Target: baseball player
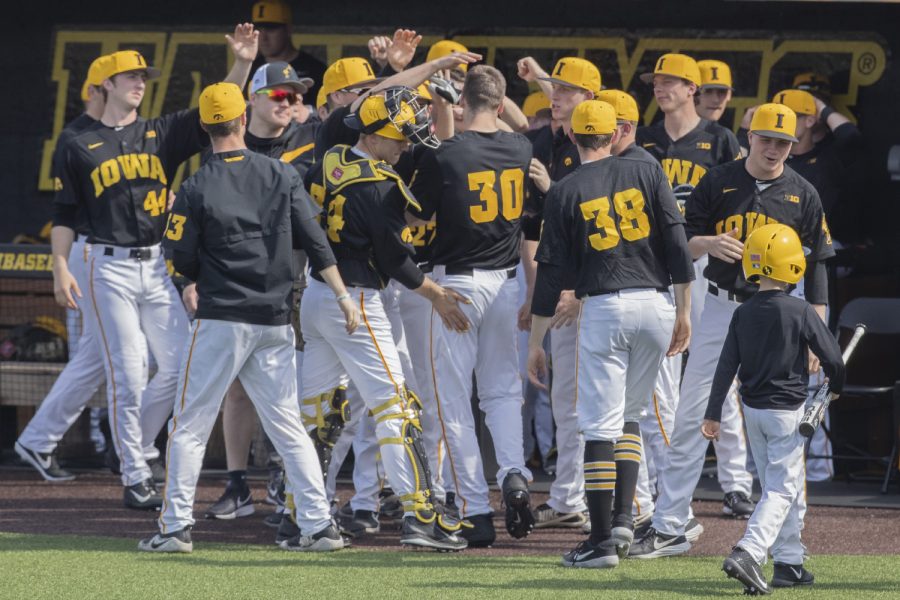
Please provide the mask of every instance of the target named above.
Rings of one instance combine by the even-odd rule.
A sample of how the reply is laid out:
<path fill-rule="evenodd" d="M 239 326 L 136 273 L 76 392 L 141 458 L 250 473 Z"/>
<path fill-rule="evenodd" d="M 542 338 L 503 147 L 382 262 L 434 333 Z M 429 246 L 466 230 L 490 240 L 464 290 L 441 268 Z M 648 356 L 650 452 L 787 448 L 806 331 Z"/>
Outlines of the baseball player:
<path fill-rule="evenodd" d="M 654 95 L 665 118 L 652 126 L 638 128 L 637 143 L 660 161 L 682 207 L 693 189 L 710 168 L 739 158 L 740 150 L 734 134 L 725 128 L 698 115 L 694 99 L 702 82 L 701 71 L 694 59 L 682 54 L 664 54 L 657 62 L 653 72 L 643 74 L 640 79 L 653 85 Z M 754 508 L 749 497 L 752 487 L 752 477 L 747 470 L 746 444 L 738 402 L 735 398 L 727 404 L 719 442 L 716 446 L 719 481 L 724 493 L 723 513 L 747 518 Z M 660 425 L 671 422 L 678 403 L 682 366 L 682 356 L 665 359 L 654 394 L 654 412 L 660 412 Z M 694 264 L 697 284 L 692 287 L 692 323 L 699 322 L 705 296 L 701 275 L 706 265 L 704 256 Z M 702 524 L 691 516 L 687 530 L 689 541 L 695 540 L 703 531 Z M 671 440 L 671 430 L 661 434 Z"/>
<path fill-rule="evenodd" d="M 355 331 L 360 317 L 339 275 L 334 256 L 318 223 L 317 209 L 303 187 L 299 173 L 282 162 L 248 150 L 244 141 L 246 122 L 244 98 L 238 85 L 220 82 L 207 87 L 200 96 L 200 120 L 212 141 L 214 156 L 182 185 L 168 222 L 165 244 L 172 248 L 175 269 L 198 284 L 199 299 L 192 334 L 184 349 L 175 411 L 170 423 L 164 500 L 159 521 L 160 533 L 139 543 L 139 550 L 162 552 L 191 552 L 192 505 L 206 444 L 228 386 L 237 376 L 243 385 L 284 462 L 289 490 L 300 500 L 294 517 L 303 532 L 282 547 L 300 551 L 328 551 L 343 548 L 343 542 L 332 521 L 315 450 L 299 419 L 293 331 L 290 322 L 293 270 L 291 248 L 300 247 L 307 251 L 311 264 L 336 298 L 348 333 Z"/>
<path fill-rule="evenodd" d="M 584 454 L 584 440 L 578 427 L 574 401 L 577 394 L 577 319 L 582 306 L 574 292 L 576 276 L 572 271 L 560 274 L 564 282 L 550 332 L 550 352 L 553 359 L 553 378 L 550 391 L 552 412 L 556 424 L 557 456 L 557 471 L 550 488 L 550 499 L 535 510 L 536 527 L 586 527 L 583 471 L 581 462 Z M 550 76 L 529 56 L 519 61 L 519 76 L 526 80 L 550 85 L 551 114 L 553 121 L 562 124 L 555 132 L 550 123 L 533 136 L 533 158 L 530 173 L 538 203 L 545 192 L 580 166 L 580 155 L 570 136 L 573 110 L 582 102 L 595 98 L 601 88 L 601 75 L 596 65 L 577 57 L 565 57 L 558 60 Z M 529 271 L 535 268 L 533 257 L 540 237 L 541 212 L 524 220 L 523 264 Z M 530 296 L 520 311 L 520 320 L 528 318 L 532 301 Z"/>
<path fill-rule="evenodd" d="M 434 511 L 431 499 L 429 464 L 423 445 L 416 407 L 410 401 L 390 325 L 384 311 L 380 291 L 391 278 L 427 297 L 449 327 L 462 331 L 469 323 L 457 304 L 462 297 L 427 278 L 412 261 L 409 245 L 403 241 L 405 208 L 419 205 L 390 164 L 396 163 L 412 138 L 429 129 L 426 112 L 417 105 L 414 92 L 408 88 L 390 87 L 382 95 L 370 95 L 356 102 L 347 124 L 359 129 L 359 140 L 353 147 L 342 145 L 332 147 L 308 174 L 307 181 L 316 183 L 323 202 L 324 226 L 338 262 L 338 268 L 360 310 L 365 327 L 348 337 L 336 325 L 336 314 L 315 271 L 301 305 L 301 327 L 306 346 L 302 372 L 302 410 L 311 435 L 319 445 L 333 445 L 334 426 L 342 410 L 344 390 L 352 379 L 373 418 L 386 474 L 404 504 L 401 544 L 451 551 L 465 549 L 466 540 L 457 536 L 460 523 Z"/>
<path fill-rule="evenodd" d="M 717 124 L 725 111 L 732 97 L 733 92 L 731 70 L 726 63 L 716 60 L 701 60 L 696 62 L 700 72 L 700 81 L 699 92 L 695 98 L 696 112 L 702 118 Z"/>
<path fill-rule="evenodd" d="M 56 458 L 57 444 L 82 412 L 87 403 L 104 381 L 103 365 L 98 341 L 90 319 L 82 319 L 80 310 L 68 309 L 68 321 L 81 322 L 81 332 L 75 351 L 70 353 L 70 359 L 31 420 L 21 433 L 14 446 L 16 452 L 24 461 L 32 466 L 48 481 L 69 481 L 76 477 L 58 466 Z M 68 124 L 59 135 L 52 162 L 54 182 L 61 186 L 60 173 L 68 141 L 96 123 L 103 114 L 105 102 L 101 87 L 109 61 L 105 55 L 92 61 L 80 95 L 85 105 L 85 112 Z M 85 265 L 90 252 L 85 243 L 87 229 L 80 223 L 69 256 L 69 268 L 80 290 L 88 290 Z M 70 347 L 74 327 L 69 327 Z"/>
<path fill-rule="evenodd" d="M 586 101 L 575 107 L 570 125 L 580 157 L 581 167 L 551 188 L 546 201 L 544 227 L 536 257 L 539 264 L 535 289 L 528 365 L 530 378 L 538 385 L 547 370 L 541 341 L 549 328 L 563 283 L 559 268 L 573 266 L 576 276 L 575 295 L 583 304 L 578 326 L 577 388 L 576 407 L 578 427 L 585 437 L 584 465 L 585 491 L 592 526 L 590 537 L 564 556 L 561 563 L 569 567 L 614 568 L 627 553 L 633 536 L 632 506 L 642 447 L 638 419 L 645 409 L 663 356 L 683 351 L 690 339 L 690 283 L 693 273 L 682 219 L 663 171 L 645 161 L 610 156 L 610 146 L 618 137 L 615 108 L 601 101 Z M 668 286 L 675 283 L 674 303 Z"/>
<path fill-rule="evenodd" d="M 67 264 L 80 210 L 87 220 L 91 250 L 85 311 L 99 335 L 108 385 L 110 425 L 121 467 L 125 506 L 133 508 L 158 508 L 161 502 L 142 448 L 153 441 L 172 409 L 182 342 L 189 328 L 184 308 L 169 277 L 159 244 L 166 221 L 169 181 L 179 164 L 208 144 L 194 109 L 149 120 L 139 118 L 136 111 L 143 97 L 147 78 L 159 75 L 137 51 L 122 51 L 111 54 L 103 85 L 107 98 L 102 119 L 67 143 L 60 189 L 56 195 L 52 246 L 54 258 L 54 291 L 58 303 L 74 309 L 83 295 Z M 243 85 L 256 49 L 256 34 L 250 24 L 236 26 L 234 37 L 227 36 L 236 60 L 228 79 Z M 159 368 L 144 389 L 144 338 Z"/>
<path fill-rule="evenodd" d="M 734 311 L 717 366 L 701 431 L 705 438 L 714 440 L 718 433 L 722 405 L 735 374 L 739 375 L 750 447 L 760 475 L 762 497 L 749 521 L 744 535 L 724 562 L 723 569 L 728 576 L 739 580 L 750 594 L 771 592 L 761 569 L 771 552 L 775 563 L 772 587 L 788 587 L 813 584 L 814 576 L 803 567 L 805 550 L 800 538 L 802 523 L 797 501 L 804 491 L 804 439 L 798 431 L 806 399 L 809 376 L 807 369 L 810 349 L 820 359 L 835 397 L 840 394 L 844 380 L 844 365 L 837 341 L 816 312 L 804 300 L 787 295 L 787 288 L 800 281 L 806 266 L 804 251 L 797 233 L 787 225 L 773 223 L 757 228 L 748 237 L 743 251 L 742 268 L 744 279 L 759 282 L 759 291 Z"/>
<path fill-rule="evenodd" d="M 549 125 L 552 119 L 551 112 L 550 99 L 543 91 L 539 90 L 528 95 L 523 102 L 522 110 L 528 120 L 530 130 L 540 129 L 546 125 Z"/>
<path fill-rule="evenodd" d="M 292 116 L 292 110 L 312 84 L 312 79 L 299 77 L 293 67 L 284 61 L 261 65 L 255 72 L 250 84 L 250 115 L 244 138 L 248 149 L 292 165 L 302 177 L 312 163 L 314 141 L 317 124 L 297 124 Z M 208 518 L 230 519 L 249 515 L 254 513 L 252 497 L 246 479 L 247 460 L 251 442 L 257 426 L 252 403 L 237 380 L 225 399 L 223 421 L 229 482 L 223 495 L 205 511 Z M 295 251 L 296 268 L 299 288 L 305 287 L 306 254 L 301 251 Z"/>
<path fill-rule="evenodd" d="M 524 203 L 524 188 L 532 147 L 525 136 L 499 131 L 495 122 L 506 93 L 506 81 L 493 67 L 477 66 L 469 68 L 463 89 L 465 131 L 444 142 L 438 149 L 425 155 L 415 175 L 411 191 L 421 202 L 421 209 L 412 212 L 426 221 L 436 220 L 439 225 L 431 257 L 434 281 L 459 292 L 471 300 L 462 308 L 472 325 L 462 334 L 447 330 L 440 321 L 432 317 L 430 352 L 438 417 L 462 516 L 475 526 L 462 532 L 473 548 L 493 544 L 495 533 L 471 405 L 474 371 L 480 405 L 493 438 L 499 469 L 497 476 L 506 506 L 506 527 L 513 537 L 524 538 L 533 526 L 527 482 L 533 477 L 524 464 L 522 417 L 522 387 L 518 372 L 515 313 L 509 309 L 519 301 L 515 267 L 519 263 L 520 219 Z"/>
<path fill-rule="evenodd" d="M 812 186 L 784 164 L 795 138 L 796 116 L 787 106 L 766 103 L 757 110 L 751 125 L 750 153 L 746 159 L 727 163 L 711 170 L 693 191 L 686 205 L 686 229 L 693 258 L 708 253 L 710 262 L 704 272 L 708 284 L 704 309 L 695 333 L 682 384 L 682 390 L 665 463 L 658 473 L 659 496 L 651 527 L 643 539 L 631 547 L 631 555 L 642 559 L 685 553 L 691 546 L 683 534 L 690 512 L 690 500 L 700 475 L 708 442 L 701 435 L 698 427 L 708 400 L 714 364 L 720 353 L 727 329 L 726 323 L 739 305 L 753 296 L 756 286 L 744 280 L 739 264 L 747 235 L 762 225 L 775 222 L 790 226 L 798 232 L 804 246 L 811 249 L 804 281 L 806 297 L 822 317 L 827 299 L 827 278 L 823 261 L 834 254 L 830 236 L 818 195 Z"/>

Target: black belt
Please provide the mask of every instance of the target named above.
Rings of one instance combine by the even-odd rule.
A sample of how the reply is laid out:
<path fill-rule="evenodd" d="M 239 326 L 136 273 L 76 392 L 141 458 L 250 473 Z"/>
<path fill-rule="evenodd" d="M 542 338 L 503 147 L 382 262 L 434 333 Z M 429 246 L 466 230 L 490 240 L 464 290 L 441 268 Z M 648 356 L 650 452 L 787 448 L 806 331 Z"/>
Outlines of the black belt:
<path fill-rule="evenodd" d="M 151 260 L 152 256 L 152 248 L 133 248 L 129 250 L 128 257 L 134 259 L 141 261 Z M 114 249 L 108 246 L 104 248 L 104 256 L 114 256 Z"/>
<path fill-rule="evenodd" d="M 611 291 L 599 291 L 589 292 L 585 294 L 585 296 L 592 297 L 614 294 L 619 292 L 623 290 L 613 290 Z M 666 287 L 658 287 L 654 288 L 656 292 L 665 293 L 670 290 Z M 628 289 L 644 289 L 642 288 L 625 288 Z M 651 289 L 650 287 L 645 289 Z"/>
<path fill-rule="evenodd" d="M 447 266 L 445 269 L 445 275 L 452 275 L 473 276 L 475 269 L 468 267 L 463 267 Z M 507 279 L 512 279 L 516 278 L 517 270 L 514 266 L 506 271 Z"/>
<path fill-rule="evenodd" d="M 742 303 L 750 299 L 751 295 L 724 289 L 725 288 L 720 288 L 709 282 L 708 287 L 708 293 L 721 297 L 727 297 L 728 300 L 740 303 Z"/>

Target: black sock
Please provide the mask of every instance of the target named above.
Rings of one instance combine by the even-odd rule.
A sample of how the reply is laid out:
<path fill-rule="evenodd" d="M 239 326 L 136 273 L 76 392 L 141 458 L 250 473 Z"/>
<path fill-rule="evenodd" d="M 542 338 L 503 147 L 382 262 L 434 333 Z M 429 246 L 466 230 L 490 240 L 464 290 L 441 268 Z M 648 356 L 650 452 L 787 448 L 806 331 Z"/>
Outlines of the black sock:
<path fill-rule="evenodd" d="M 623 434 L 616 443 L 614 448 L 616 469 L 614 525 L 629 526 L 632 522 L 632 509 L 641 458 L 642 446 L 639 426 L 638 422 L 627 422 L 623 428 Z"/>
<path fill-rule="evenodd" d="M 613 442 L 587 440 L 585 444 L 584 459 L 585 493 L 588 506 L 592 530 L 590 538 L 592 543 L 596 544 L 611 537 L 611 515 L 614 491 L 616 483 L 616 468 L 614 458 L 614 446 Z"/>
<path fill-rule="evenodd" d="M 247 490 L 248 486 L 246 478 L 246 470 L 235 470 L 233 471 L 228 471 L 229 481 L 228 486 L 234 489 L 236 489 L 242 492 Z"/>

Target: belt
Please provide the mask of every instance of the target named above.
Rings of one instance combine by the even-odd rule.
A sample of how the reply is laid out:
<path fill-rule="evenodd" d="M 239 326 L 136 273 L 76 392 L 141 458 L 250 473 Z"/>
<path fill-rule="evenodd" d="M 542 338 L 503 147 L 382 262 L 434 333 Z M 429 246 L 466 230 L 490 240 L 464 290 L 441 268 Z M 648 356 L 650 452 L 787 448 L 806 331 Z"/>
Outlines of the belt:
<path fill-rule="evenodd" d="M 712 283 L 708 283 L 708 292 L 713 295 L 724 298 L 727 297 L 727 299 L 738 303 L 742 303 L 750 299 L 751 295 L 732 291 L 717 287 L 717 286 Z"/>
<path fill-rule="evenodd" d="M 589 292 L 584 295 L 587 297 L 593 297 L 612 294 L 615 294 L 624 290 L 614 290 L 612 291 L 601 291 Z M 666 287 L 659 287 L 655 288 L 651 288 L 661 293 L 665 293 L 670 290 Z M 627 288 L 630 289 L 638 289 L 636 288 Z M 651 289 L 650 287 L 645 289 Z"/>
<path fill-rule="evenodd" d="M 468 267 L 447 266 L 445 269 L 445 274 L 449 276 L 452 275 L 473 276 L 475 269 Z M 517 271 L 516 266 L 507 270 L 506 271 L 507 279 L 512 279 L 516 278 Z"/>
<path fill-rule="evenodd" d="M 158 256 L 162 253 L 159 246 L 139 248 L 132 248 L 113 246 L 101 246 L 103 250 L 103 255 L 118 258 L 126 258 L 141 261 L 149 260 Z"/>

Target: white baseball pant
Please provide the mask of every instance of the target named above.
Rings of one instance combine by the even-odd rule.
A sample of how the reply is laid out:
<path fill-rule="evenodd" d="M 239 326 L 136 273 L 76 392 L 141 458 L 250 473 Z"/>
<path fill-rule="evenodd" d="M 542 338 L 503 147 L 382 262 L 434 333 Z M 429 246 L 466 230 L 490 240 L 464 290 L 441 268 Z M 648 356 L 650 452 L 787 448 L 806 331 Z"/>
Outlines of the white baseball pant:
<path fill-rule="evenodd" d="M 178 381 L 182 347 L 189 330 L 188 318 L 179 296 L 170 278 L 159 245 L 149 248 L 151 257 L 148 261 L 129 258 L 130 248 L 93 245 L 90 260 L 89 285 L 92 310 L 85 311 L 99 337 L 107 379 L 110 428 L 114 444 L 120 459 L 123 485 L 129 486 L 150 478 L 151 472 L 145 460 L 157 457 L 159 453 L 150 447 L 172 410 Z M 148 384 L 145 375 L 147 347 L 155 359 L 158 370 Z"/>
<path fill-rule="evenodd" d="M 18 438 L 19 444 L 38 453 L 52 453 L 64 435 L 81 414 L 85 406 L 105 381 L 104 367 L 94 321 L 88 318 L 82 318 L 81 334 L 74 349 L 70 335 L 70 359 L 33 417 Z M 68 314 L 90 311 L 88 267 L 90 245 L 86 244 L 84 236 L 79 235 L 73 244 L 69 256 L 69 269 L 84 297 L 75 300 L 79 303 L 79 311 L 68 310 Z"/>
<path fill-rule="evenodd" d="M 760 479 L 762 495 L 748 523 L 746 532 L 737 545 L 744 549 L 760 564 L 764 564 L 770 552 L 775 562 L 798 565 L 804 562 L 804 550 L 801 540 L 802 525 L 798 500 L 803 494 L 804 468 L 804 440 L 797 430 L 803 413 L 802 407 L 795 410 L 777 410 L 755 409 L 745 405 L 744 410 L 748 439 Z"/>
<path fill-rule="evenodd" d="M 561 513 L 575 513 L 587 511 L 584 494 L 584 438 L 579 429 L 576 408 L 578 344 L 578 323 L 573 324 L 550 330 L 550 354 L 552 362 L 552 378 L 550 391 L 551 407 L 556 424 L 557 454 L 557 468 L 556 475 L 550 486 L 548 504 L 552 508 Z"/>
<path fill-rule="evenodd" d="M 298 411 L 294 335 L 290 325 L 268 326 L 198 318 L 193 325 L 193 332 L 185 345 L 174 413 L 169 425 L 166 483 L 159 522 L 162 533 L 176 531 L 193 524 L 192 510 L 196 488 L 208 439 L 217 417 L 226 391 L 237 376 L 255 407 L 265 431 L 283 460 L 287 491 L 294 496 L 296 524 L 307 534 L 316 532 L 331 524 L 329 505 L 325 497 L 323 480 L 314 446 L 301 424 Z"/>
<path fill-rule="evenodd" d="M 436 265 L 433 272 L 434 279 L 441 285 L 455 290 L 469 300 L 470 304 L 459 304 L 471 324 L 466 333 L 447 330 L 438 315 L 433 313 L 431 320 L 431 359 L 438 413 L 462 516 L 486 514 L 491 512 L 471 403 L 473 370 L 477 384 L 479 403 L 492 438 L 499 468 L 496 478 L 500 486 L 510 470 L 517 469 L 529 482 L 533 476 L 524 463 L 522 424 L 522 383 L 520 378 L 516 336 L 517 322 L 518 281 L 508 277 L 507 270 L 474 270 L 471 275 L 447 275 L 444 265 Z"/>

